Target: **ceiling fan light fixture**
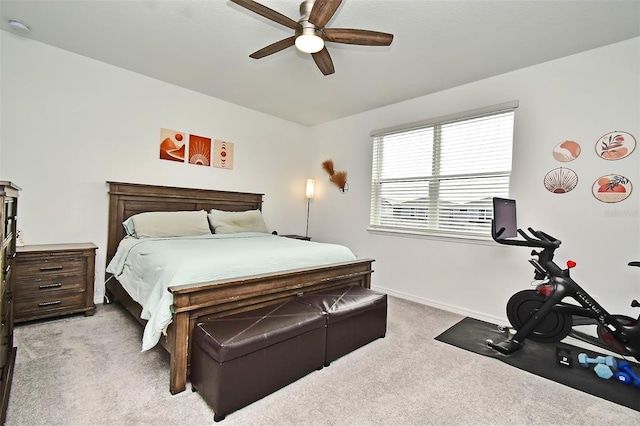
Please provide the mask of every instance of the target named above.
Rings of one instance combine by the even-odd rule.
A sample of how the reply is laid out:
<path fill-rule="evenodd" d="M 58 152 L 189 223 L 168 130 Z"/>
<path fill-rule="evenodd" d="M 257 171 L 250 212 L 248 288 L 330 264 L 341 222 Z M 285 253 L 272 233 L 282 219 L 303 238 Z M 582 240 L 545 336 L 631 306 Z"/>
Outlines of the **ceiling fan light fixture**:
<path fill-rule="evenodd" d="M 295 43 L 296 47 L 301 51 L 307 53 L 316 53 L 320 51 L 324 48 L 324 40 L 320 37 L 313 33 L 311 34 L 305 34 L 303 33 L 296 38 Z"/>
<path fill-rule="evenodd" d="M 271 21 L 294 30 L 296 34 L 271 44 L 249 55 L 250 58 L 257 59 L 279 52 L 295 45 L 299 51 L 312 54 L 312 59 L 324 76 L 333 74 L 335 70 L 331 56 L 324 42 L 372 46 L 389 46 L 393 39 L 393 35 L 376 31 L 348 28 L 326 28 L 327 24 L 332 18 L 343 0 L 303 0 L 300 6 L 300 18 L 297 22 L 288 17 L 253 0 L 230 0 L 234 3 Z"/>

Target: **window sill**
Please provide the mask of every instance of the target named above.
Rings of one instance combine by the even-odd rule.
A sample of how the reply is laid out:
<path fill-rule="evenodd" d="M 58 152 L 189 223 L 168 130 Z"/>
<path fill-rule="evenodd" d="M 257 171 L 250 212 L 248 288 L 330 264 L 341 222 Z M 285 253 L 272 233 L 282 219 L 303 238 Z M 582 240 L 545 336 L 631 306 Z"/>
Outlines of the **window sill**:
<path fill-rule="evenodd" d="M 367 228 L 367 231 L 371 234 L 383 236 L 388 236 L 421 239 L 455 243 L 472 244 L 496 246 L 498 244 L 489 237 L 465 235 L 452 235 L 422 232 L 414 230 L 388 229 L 375 228 Z"/>

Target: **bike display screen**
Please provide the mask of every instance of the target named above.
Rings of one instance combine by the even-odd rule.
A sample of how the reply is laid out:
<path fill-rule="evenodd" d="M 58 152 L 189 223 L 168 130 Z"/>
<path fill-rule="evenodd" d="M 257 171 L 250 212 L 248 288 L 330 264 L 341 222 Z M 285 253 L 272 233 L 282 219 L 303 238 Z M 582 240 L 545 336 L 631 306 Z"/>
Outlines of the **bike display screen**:
<path fill-rule="evenodd" d="M 516 201 L 512 199 L 508 199 L 493 197 L 493 234 L 502 239 L 517 237 L 517 226 L 516 205 Z M 503 227 L 505 230 L 499 235 L 497 235 Z"/>

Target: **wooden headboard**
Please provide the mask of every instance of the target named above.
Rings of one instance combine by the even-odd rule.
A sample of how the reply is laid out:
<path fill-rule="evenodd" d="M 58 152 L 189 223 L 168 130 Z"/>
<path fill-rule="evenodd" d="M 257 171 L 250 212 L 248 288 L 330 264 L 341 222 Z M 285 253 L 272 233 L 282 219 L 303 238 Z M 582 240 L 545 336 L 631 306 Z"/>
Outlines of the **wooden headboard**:
<path fill-rule="evenodd" d="M 214 209 L 229 211 L 261 210 L 263 194 L 172 187 L 114 182 L 107 182 L 109 186 L 109 214 L 107 260 L 107 265 L 115 254 L 119 243 L 125 234 L 122 222 L 131 216 L 142 212 L 207 210 Z"/>

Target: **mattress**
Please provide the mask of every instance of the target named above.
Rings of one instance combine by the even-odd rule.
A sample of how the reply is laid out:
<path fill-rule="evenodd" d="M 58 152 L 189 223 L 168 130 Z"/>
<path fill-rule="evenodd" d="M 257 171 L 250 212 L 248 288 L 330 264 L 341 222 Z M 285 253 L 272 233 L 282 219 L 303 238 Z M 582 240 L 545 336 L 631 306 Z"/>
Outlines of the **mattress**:
<path fill-rule="evenodd" d="M 171 286 L 202 283 L 209 285 L 211 281 L 235 278 L 259 274 L 276 273 L 294 269 L 311 267 L 355 260 L 356 256 L 346 246 L 305 241 L 263 233 L 243 232 L 232 234 L 216 234 L 192 237 L 142 238 L 125 237 L 120 243 L 115 255 L 107 267 L 107 272 L 113 274 L 130 296 L 143 307 L 141 318 L 148 321 L 143 332 L 142 351 L 149 350 L 155 346 L 172 319 L 171 307 L 174 296 L 167 290 Z"/>

